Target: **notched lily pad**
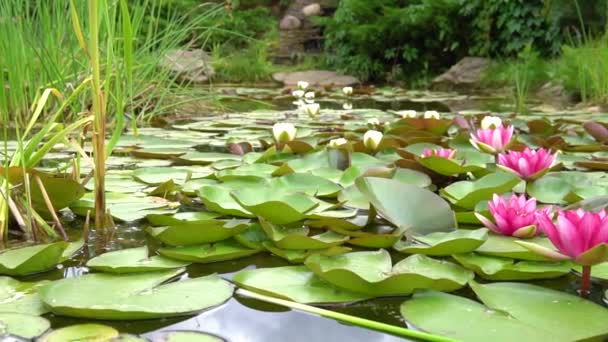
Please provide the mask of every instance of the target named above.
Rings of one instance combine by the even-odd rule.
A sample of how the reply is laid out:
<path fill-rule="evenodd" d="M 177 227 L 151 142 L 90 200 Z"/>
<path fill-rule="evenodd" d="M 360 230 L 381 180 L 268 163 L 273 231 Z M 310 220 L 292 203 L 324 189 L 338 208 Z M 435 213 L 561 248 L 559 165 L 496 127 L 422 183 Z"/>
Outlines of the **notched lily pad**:
<path fill-rule="evenodd" d="M 178 260 L 189 261 L 197 263 L 208 263 L 236 259 L 252 255 L 260 252 L 260 250 L 247 248 L 241 245 L 237 242 L 231 239 L 210 244 L 160 248 L 158 252 L 162 255 L 169 258 Z"/>
<path fill-rule="evenodd" d="M 396 250 L 403 253 L 414 254 L 416 253 L 421 254 L 439 256 L 470 252 L 478 248 L 485 242 L 488 237 L 488 230 L 484 228 L 474 230 L 466 230 L 462 229 L 447 233 L 441 232 L 432 233 L 424 236 L 417 236 L 407 241 L 399 241 L 392 247 Z"/>
<path fill-rule="evenodd" d="M 348 247 L 342 246 L 334 246 L 324 249 L 300 250 L 288 249 L 283 249 L 278 247 L 270 241 L 262 242 L 263 247 L 274 255 L 281 258 L 286 260 L 291 263 L 303 263 L 310 255 L 318 254 L 326 256 L 330 256 L 342 254 L 350 252 L 352 249 Z"/>
<path fill-rule="evenodd" d="M 41 315 L 47 313 L 49 310 L 47 306 L 42 302 L 38 293 L 40 287 L 47 283 L 47 281 L 35 282 L 21 282 L 13 278 L 1 276 L 0 279 L 0 312 L 10 312 L 21 313 L 31 315 Z"/>
<path fill-rule="evenodd" d="M 231 193 L 234 199 L 244 208 L 248 211 L 269 221 L 276 224 L 288 224 L 300 221 L 306 218 L 306 214 L 320 204 L 308 196 L 296 193 L 291 193 L 277 192 L 272 189 L 243 189 Z"/>
<path fill-rule="evenodd" d="M 413 255 L 392 266 L 390 255 L 385 249 L 374 252 L 355 252 L 329 257 L 314 255 L 308 258 L 304 263 L 318 276 L 335 285 L 342 288 L 372 295 L 406 295 L 420 289 L 433 289 L 445 291 L 453 291 L 466 285 L 474 277 L 472 272 L 450 262 L 437 260 L 421 255 Z"/>
<path fill-rule="evenodd" d="M 502 194 L 511 190 L 522 181 L 518 177 L 510 173 L 502 172 L 495 172 L 487 175 L 475 181 L 462 181 L 454 183 L 440 190 L 440 194 L 455 205 L 462 208 L 469 209 L 474 209 L 477 204 L 481 201 L 490 200 L 494 194 Z"/>
<path fill-rule="evenodd" d="M 281 298 L 301 303 L 338 303 L 358 301 L 370 298 L 370 296 L 365 294 L 350 291 L 339 288 L 321 279 L 304 266 L 286 266 L 282 267 L 265 268 L 241 271 L 233 277 L 233 281 L 240 287 L 270 296 Z"/>
<path fill-rule="evenodd" d="M 475 250 L 475 252 L 486 255 L 510 258 L 521 260 L 538 261 L 550 261 L 550 260 L 531 251 L 523 247 L 516 243 L 518 239 L 513 237 L 497 235 L 495 234 L 489 234 L 487 239 L 480 247 Z M 555 249 L 550 241 L 550 240 L 544 237 L 536 237 L 531 239 L 526 239 L 526 242 L 534 243 L 548 248 Z"/>
<path fill-rule="evenodd" d="M 260 223 L 267 236 L 272 240 L 277 247 L 284 249 L 304 250 L 315 249 L 323 249 L 342 244 L 348 240 L 348 236 L 338 234 L 332 231 L 328 231 L 314 236 L 309 236 L 309 229 L 306 227 L 288 228 L 281 226 L 275 225 L 263 219 L 260 219 Z"/>
<path fill-rule="evenodd" d="M 496 281 L 521 280 L 546 279 L 561 277 L 569 273 L 572 265 L 568 262 L 522 261 L 518 261 L 508 258 L 495 257 L 473 253 L 455 254 L 452 257 L 465 267 L 472 270 L 484 279 Z"/>
<path fill-rule="evenodd" d="M 0 274 L 4 274 L 14 276 L 21 276 L 51 270 L 58 264 L 63 261 L 63 252 L 69 246 L 68 242 L 62 241 L 55 243 L 36 245 L 4 250 L 0 254 Z"/>
<path fill-rule="evenodd" d="M 100 273 L 83 275 L 78 277 L 59 280 L 46 285 L 40 289 L 40 295 L 44 303 L 48 305 L 54 314 L 83 318 L 113 320 L 130 320 L 147 319 L 189 315 L 220 304 L 231 297 L 233 288 L 230 284 L 214 275 L 198 278 L 190 279 L 167 283 L 171 279 L 182 273 L 183 269 L 169 271 L 140 273 L 124 275 L 117 275 Z"/>
<path fill-rule="evenodd" d="M 248 227 L 250 220 L 246 219 L 230 219 L 228 220 L 211 220 L 161 227 L 150 227 L 146 229 L 149 234 L 160 241 L 171 246 L 194 245 L 220 241 L 231 237 L 242 232 Z"/>
<path fill-rule="evenodd" d="M 86 266 L 98 271 L 112 273 L 134 273 L 156 271 L 185 267 L 190 263 L 177 261 L 160 256 L 149 256 L 148 248 L 144 246 L 142 247 L 132 248 L 115 251 L 102 254 L 88 261 Z"/>
<path fill-rule="evenodd" d="M 35 338 L 41 335 L 49 329 L 51 325 L 49 321 L 42 317 L 22 313 L 8 312 L 0 312 L 0 336 L 8 334 L 14 336 L 16 336 L 30 340 Z M 11 340 L 7 338 L 6 340 Z"/>

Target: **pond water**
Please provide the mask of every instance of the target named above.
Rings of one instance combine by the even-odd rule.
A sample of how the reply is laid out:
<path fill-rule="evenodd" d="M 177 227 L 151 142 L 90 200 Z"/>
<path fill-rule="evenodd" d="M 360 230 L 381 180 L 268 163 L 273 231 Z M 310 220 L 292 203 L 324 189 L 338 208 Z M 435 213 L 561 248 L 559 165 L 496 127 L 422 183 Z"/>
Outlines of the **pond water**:
<path fill-rule="evenodd" d="M 237 295 L 222 305 L 195 316 L 166 319 L 135 321 L 99 321 L 104 324 L 115 327 L 121 332 L 141 335 L 153 340 L 161 330 L 193 330 L 213 333 L 231 342 L 306 341 L 392 342 L 405 340 L 396 336 L 345 324 L 329 319 L 306 313 L 296 311 Z M 200 133 L 200 144 L 185 149 L 202 151 L 228 152 L 225 137 L 215 140 L 207 135 L 219 134 L 218 136 L 233 135 L 237 141 L 243 141 L 243 136 L 235 132 L 239 120 L 247 116 L 239 113 L 257 110 L 263 112 L 271 108 L 279 112 L 293 109 L 292 98 L 276 89 L 245 90 L 236 88 L 222 91 L 231 96 L 223 100 L 227 110 L 238 114 L 222 115 L 216 119 L 226 122 L 212 130 L 200 130 L 191 125 L 212 120 L 199 118 L 193 121 L 178 122 L 174 128 L 165 128 L 166 138 L 175 143 L 182 139 L 196 139 Z M 388 91 L 360 96 L 351 101 L 353 106 L 358 109 L 368 108 L 378 111 L 402 110 L 406 109 L 448 111 L 463 110 L 480 111 L 506 108 L 508 101 L 505 97 L 393 91 Z M 87 246 L 61 269 L 24 278 L 20 280 L 51 280 L 82 275 L 90 271 L 84 266 L 88 259 L 102 252 L 147 245 L 153 252 L 161 245 L 145 233 L 146 223 L 118 223 L 111 243 L 104 244 L 92 235 Z M 380 298 L 347 304 L 323 306 L 331 310 L 384 323 L 400 326 L 407 326 L 400 312 L 400 306 L 408 297 L 401 296 Z M 206 264 L 193 264 L 187 267 L 187 276 L 192 278 L 216 274 L 229 281 L 236 272 L 249 269 L 284 266 L 292 265 L 285 260 L 268 253 L 260 253 L 249 257 Z M 573 274 L 558 279 L 534 281 L 530 283 L 575 294 L 579 284 L 579 277 Z M 131 170 L 129 163 L 142 167 L 166 166 L 165 161 L 137 163 L 141 161 L 131 159 L 126 151 L 119 151 L 118 156 L 109 163 L 112 170 Z M 54 329 L 79 323 L 85 320 L 47 314 Z M 260 130 L 259 124 L 267 123 L 269 113 L 259 115 L 243 122 L 248 127 L 245 135 Z M 318 101 L 323 109 L 341 109 L 344 98 L 320 97 Z M 82 218 L 72 218 L 69 233 L 75 240 L 81 236 Z M 604 283 L 595 283 L 593 302 L 602 303 L 602 289 L 606 288 Z M 471 289 L 465 288 L 454 293 L 469 298 L 477 298 Z M 390 252 L 394 263 L 404 259 L 406 255 L 395 252 Z M 47 167 L 61 161 L 60 157 L 46 163 Z M 194 133 L 184 134 L 185 126 L 194 129 Z M 253 143 L 257 138 L 251 140 L 254 150 L 261 150 L 260 146 Z M 154 129 L 155 136 L 160 138 L 164 134 Z M 148 134 L 145 128 L 142 134 Z"/>

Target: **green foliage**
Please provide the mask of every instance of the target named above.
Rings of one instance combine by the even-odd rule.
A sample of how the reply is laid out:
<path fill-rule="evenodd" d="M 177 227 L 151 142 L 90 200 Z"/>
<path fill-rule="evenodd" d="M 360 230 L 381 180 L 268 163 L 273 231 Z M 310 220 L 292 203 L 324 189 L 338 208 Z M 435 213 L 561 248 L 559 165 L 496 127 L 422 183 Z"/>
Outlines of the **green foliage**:
<path fill-rule="evenodd" d="M 562 50 L 562 55 L 557 64 L 557 74 L 567 90 L 580 96 L 581 100 L 586 102 L 589 101 L 599 103 L 608 103 L 608 37 L 604 37 L 600 39 L 579 44 L 575 46 L 564 46 Z"/>
<path fill-rule="evenodd" d="M 212 51 L 213 61 L 213 65 L 216 71 L 214 78 L 215 82 L 249 82 L 266 81 L 270 79 L 270 75 L 274 72 L 274 66 L 269 60 L 267 54 L 267 45 L 265 41 L 257 41 L 242 50 L 229 55 L 225 54 L 224 46 L 217 44 Z"/>
<path fill-rule="evenodd" d="M 363 80 L 376 80 L 384 78 L 384 73 L 390 71 L 398 78 L 409 78 L 420 77 L 432 70 L 451 64 L 463 55 L 464 49 L 460 42 L 464 41 L 459 35 L 463 30 L 459 21 L 453 19 L 457 16 L 460 5 L 459 0 L 379 0 L 375 1 L 361 0 L 342 0 L 333 18 L 322 22 L 326 25 L 325 32 L 326 37 L 325 46 L 328 53 L 328 63 L 346 73 L 353 74 Z"/>
<path fill-rule="evenodd" d="M 459 13 L 465 18 L 459 18 L 466 22 L 471 22 L 471 41 L 469 51 L 471 55 L 490 56 L 515 56 L 529 44 L 543 55 L 553 55 L 558 53 L 560 48 L 559 30 L 554 17 L 550 15 L 550 1 L 536 0 L 462 0 L 462 7 Z"/>

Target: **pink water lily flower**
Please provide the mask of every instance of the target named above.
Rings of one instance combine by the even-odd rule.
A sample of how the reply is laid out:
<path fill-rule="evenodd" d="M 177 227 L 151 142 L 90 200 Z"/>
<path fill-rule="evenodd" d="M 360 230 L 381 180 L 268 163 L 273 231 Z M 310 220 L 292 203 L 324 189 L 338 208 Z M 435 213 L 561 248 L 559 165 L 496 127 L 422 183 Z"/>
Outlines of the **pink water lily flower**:
<path fill-rule="evenodd" d="M 477 129 L 475 133 L 471 133 L 470 143 L 476 148 L 481 151 L 494 154 L 505 150 L 511 141 L 514 130 L 513 126 L 503 127 L 505 126 L 492 127 L 494 128 Z"/>
<path fill-rule="evenodd" d="M 544 232 L 558 251 L 535 244 L 522 241 L 516 241 L 522 246 L 540 255 L 557 260 L 571 260 L 578 264 L 582 265 L 582 278 L 580 294 L 584 297 L 589 295 L 591 288 L 591 266 L 608 261 L 608 217 L 605 210 L 594 212 L 579 209 L 565 211 L 559 210 L 555 222 L 553 220 L 553 215 L 546 212 L 537 213 L 537 223 L 540 230 Z"/>
<path fill-rule="evenodd" d="M 526 199 L 525 195 L 518 196 L 514 195 L 507 200 L 503 197 L 494 194 L 492 201 L 488 202 L 489 211 L 494 219 L 494 223 L 481 214 L 475 213 L 475 216 L 488 228 L 498 234 L 523 238 L 527 238 L 535 236 L 537 232 L 536 224 L 536 220 L 537 207 L 535 198 Z"/>
<path fill-rule="evenodd" d="M 529 148 L 525 148 L 522 152 L 514 151 L 509 151 L 499 154 L 498 157 L 497 166 L 506 171 L 514 173 L 521 178 L 525 180 L 534 180 L 539 178 L 547 172 L 555 163 L 557 158 L 555 153 L 551 153 L 549 150 L 542 148 L 536 150 L 532 150 Z"/>
<path fill-rule="evenodd" d="M 539 227 L 547 236 L 560 253 L 552 254 L 547 256 L 563 259 L 571 259 L 582 265 L 593 265 L 604 261 L 608 261 L 608 217 L 604 210 L 597 212 L 586 211 L 582 209 L 574 210 L 558 211 L 556 222 L 554 223 L 552 219 L 552 215 L 545 213 L 538 213 L 537 218 Z"/>
<path fill-rule="evenodd" d="M 448 159 L 453 159 L 457 151 L 453 149 L 439 148 L 434 149 L 426 148 L 425 148 L 421 156 L 425 158 L 428 157 L 434 157 L 432 156 L 440 157 Z"/>

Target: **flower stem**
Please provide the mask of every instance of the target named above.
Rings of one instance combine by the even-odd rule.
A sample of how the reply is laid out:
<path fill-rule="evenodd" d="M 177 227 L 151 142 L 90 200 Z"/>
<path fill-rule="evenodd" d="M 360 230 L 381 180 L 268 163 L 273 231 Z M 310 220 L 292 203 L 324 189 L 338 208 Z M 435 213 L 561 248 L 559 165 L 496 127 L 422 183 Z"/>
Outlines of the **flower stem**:
<path fill-rule="evenodd" d="M 586 265 L 582 267 L 582 276 L 581 283 L 580 296 L 584 298 L 587 298 L 590 294 L 591 290 L 591 266 L 587 265 Z"/>

